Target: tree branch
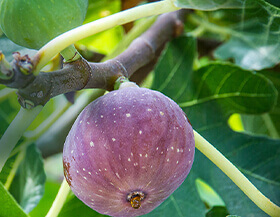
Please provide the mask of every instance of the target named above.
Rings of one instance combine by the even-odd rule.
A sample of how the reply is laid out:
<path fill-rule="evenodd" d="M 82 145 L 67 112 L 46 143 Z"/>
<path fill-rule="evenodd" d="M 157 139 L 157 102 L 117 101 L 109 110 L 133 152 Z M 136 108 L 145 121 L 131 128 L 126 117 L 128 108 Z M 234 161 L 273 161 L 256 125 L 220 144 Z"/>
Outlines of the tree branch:
<path fill-rule="evenodd" d="M 153 26 L 147 31 L 155 31 L 153 28 L 157 27 L 158 34 L 155 32 L 152 40 L 157 40 L 157 36 L 165 34 L 164 31 L 169 32 L 166 36 L 160 38 L 164 42 L 158 43 L 153 43 L 157 51 L 154 58 L 145 60 L 149 64 L 144 64 L 138 61 L 134 61 L 135 66 L 134 67 L 139 69 L 132 73 L 132 71 L 126 70 L 126 72 L 130 72 L 133 76 L 133 80 L 140 83 L 153 68 L 160 53 L 164 47 L 165 42 L 169 40 L 173 37 L 179 35 L 173 33 L 178 32 L 178 17 L 182 20 L 187 11 L 177 11 L 177 12 L 160 16 Z M 64 114 L 57 121 L 49 130 L 38 139 L 36 143 L 40 150 L 41 150 L 44 157 L 47 157 L 62 151 L 63 145 L 66 137 L 76 117 L 79 112 L 74 112 L 70 109 L 84 103 L 79 102 L 75 102 L 75 104 Z M 107 64 L 118 64 L 120 63 L 106 62 L 103 63 L 90 63 L 90 66 L 97 66 L 97 70 L 92 69 L 93 73 L 92 75 L 92 80 L 96 79 L 96 83 L 100 85 L 102 84 L 109 87 L 107 80 L 110 78 L 112 73 L 117 73 L 112 69 L 107 66 L 107 71 L 101 69 Z M 125 52 L 121 54 L 122 58 L 126 55 L 129 60 L 134 59 L 134 57 L 130 55 L 129 47 Z M 101 75 L 100 76 L 97 83 L 97 77 L 93 78 L 95 76 L 94 73 Z M 117 60 L 119 56 L 111 60 L 110 60 L 111 61 Z M 151 35 L 152 34 L 146 31 L 145 36 L 147 34 Z M 180 25 L 179 24 L 179 28 L 182 29 Z M 130 47 L 134 46 L 132 43 Z M 139 65 L 136 67 L 137 63 Z M 163 29 L 167 28 L 167 30 Z M 99 69 L 100 71 L 97 73 Z"/>
<path fill-rule="evenodd" d="M 61 94 L 82 89 L 95 88 L 99 88 L 107 90 L 113 90 L 116 79 L 121 76 L 130 77 L 132 74 L 155 60 L 157 51 L 162 49 L 166 42 L 181 34 L 183 30 L 183 19 L 188 11 L 184 10 L 180 10 L 159 16 L 158 20 L 142 35 L 133 41 L 129 47 L 123 53 L 116 57 L 103 63 L 91 63 L 82 58 L 70 63 L 65 63 L 63 69 L 47 73 L 41 72 L 37 77 L 31 73 L 33 64 L 27 56 L 20 57 L 17 53 L 13 66 L 14 77 L 10 79 L 10 83 L 6 84 L 7 86 L 19 89 L 18 93 L 20 105 L 25 108 L 30 108 L 39 105 L 43 105 L 51 98 Z"/>

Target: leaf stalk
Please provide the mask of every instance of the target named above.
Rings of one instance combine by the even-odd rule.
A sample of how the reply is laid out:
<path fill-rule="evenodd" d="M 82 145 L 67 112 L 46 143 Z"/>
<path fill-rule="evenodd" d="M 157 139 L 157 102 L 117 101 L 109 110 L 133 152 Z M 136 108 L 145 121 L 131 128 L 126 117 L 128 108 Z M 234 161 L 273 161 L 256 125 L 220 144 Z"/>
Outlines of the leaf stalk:
<path fill-rule="evenodd" d="M 42 47 L 33 58 L 33 62 L 35 63 L 34 75 L 37 75 L 42 67 L 49 61 L 57 54 L 75 42 L 95 34 L 119 25 L 122 25 L 144 17 L 152 16 L 174 11 L 181 9 L 174 5 L 173 0 L 166 0 L 157 2 L 146 4 L 129 9 L 94 21 L 78 27 L 62 34 L 52 40 Z"/>
<path fill-rule="evenodd" d="M 221 153 L 212 145 L 198 133 L 194 129 L 195 144 L 196 148 L 201 152 L 207 157 L 227 175 L 245 194 L 262 210 L 269 215 L 273 217 L 280 217 L 280 207 L 279 207 L 271 201 L 258 190 L 240 171 Z"/>

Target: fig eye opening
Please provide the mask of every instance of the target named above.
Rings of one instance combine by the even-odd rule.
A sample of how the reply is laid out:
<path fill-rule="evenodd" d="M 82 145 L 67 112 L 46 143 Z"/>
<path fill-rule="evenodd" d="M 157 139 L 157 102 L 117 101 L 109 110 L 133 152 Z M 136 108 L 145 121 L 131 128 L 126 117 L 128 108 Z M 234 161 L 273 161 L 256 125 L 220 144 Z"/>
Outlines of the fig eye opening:
<path fill-rule="evenodd" d="M 140 208 L 141 204 L 141 199 L 139 195 L 135 196 L 131 199 L 130 203 L 131 201 L 131 206 L 135 209 L 136 209 Z"/>
<path fill-rule="evenodd" d="M 136 192 L 133 192 L 129 194 L 128 193 L 127 199 L 130 203 L 132 207 L 132 208 L 137 209 L 139 209 L 141 206 L 141 200 L 142 202 L 145 197 L 145 194 L 144 193 L 139 191 L 134 191 Z"/>

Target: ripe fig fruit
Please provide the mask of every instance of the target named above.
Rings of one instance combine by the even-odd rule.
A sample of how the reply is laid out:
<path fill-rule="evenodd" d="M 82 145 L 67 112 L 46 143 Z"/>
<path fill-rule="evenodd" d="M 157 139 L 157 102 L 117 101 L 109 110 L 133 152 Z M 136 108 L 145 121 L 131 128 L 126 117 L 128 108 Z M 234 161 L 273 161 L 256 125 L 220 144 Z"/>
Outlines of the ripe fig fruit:
<path fill-rule="evenodd" d="M 50 40 L 62 33 L 67 31 L 82 24 L 83 21 L 87 12 L 88 0 L 44 0 L 46 1 L 38 0 L 2 0 L 0 3 L 0 25 L 2 30 L 9 39 L 22 46 L 34 49 L 38 49 L 48 42 Z"/>
<path fill-rule="evenodd" d="M 99 98 L 87 106 L 78 117 L 71 129 L 65 142 L 63 153 L 64 174 L 66 179 L 75 195 L 88 206 L 100 213 L 112 216 L 130 217 L 146 214 L 158 206 L 182 184 L 191 169 L 194 158 L 195 145 L 192 127 L 181 108 L 173 101 L 161 93 L 148 89 L 136 87 L 127 87 L 107 94 Z"/>

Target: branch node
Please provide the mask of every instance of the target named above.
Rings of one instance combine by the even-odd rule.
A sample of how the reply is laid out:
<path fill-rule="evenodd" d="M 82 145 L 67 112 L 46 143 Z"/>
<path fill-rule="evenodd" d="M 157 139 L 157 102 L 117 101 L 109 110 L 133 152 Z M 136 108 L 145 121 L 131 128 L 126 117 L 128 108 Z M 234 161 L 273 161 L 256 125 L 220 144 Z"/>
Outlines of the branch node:
<path fill-rule="evenodd" d="M 116 64 L 120 67 L 117 68 L 120 68 L 121 74 L 127 78 L 128 77 L 128 73 L 126 68 L 125 67 L 119 60 L 115 60 Z"/>
<path fill-rule="evenodd" d="M 23 108 L 30 110 L 34 108 L 35 106 L 35 105 L 32 101 L 24 99 L 22 96 L 17 93 L 18 97 L 18 101 Z"/>
<path fill-rule="evenodd" d="M 14 60 L 14 64 L 19 68 L 20 72 L 24 74 L 24 75 L 28 75 L 32 73 L 33 71 L 33 64 L 31 60 L 28 55 L 21 56 L 19 52 L 14 52 L 13 54 Z"/>

